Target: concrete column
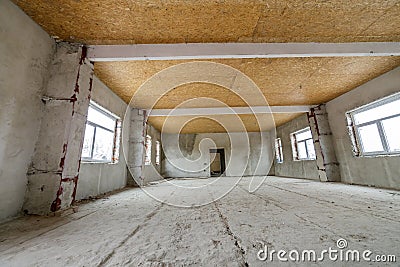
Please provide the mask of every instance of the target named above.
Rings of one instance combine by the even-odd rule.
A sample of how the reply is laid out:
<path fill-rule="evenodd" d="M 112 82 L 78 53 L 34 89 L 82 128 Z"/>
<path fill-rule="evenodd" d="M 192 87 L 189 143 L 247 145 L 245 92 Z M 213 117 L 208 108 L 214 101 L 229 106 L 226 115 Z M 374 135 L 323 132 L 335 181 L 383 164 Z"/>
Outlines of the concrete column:
<path fill-rule="evenodd" d="M 23 208 L 25 213 L 34 214 L 46 214 L 67 208 L 71 205 L 75 198 L 78 177 L 80 165 L 80 159 L 87 115 L 92 85 L 93 71 L 93 65 L 85 59 L 86 55 L 86 48 L 65 43 L 58 43 L 56 52 L 49 68 L 49 77 L 42 100 L 42 109 L 43 113 L 39 136 L 28 174 L 28 185 Z"/>
<path fill-rule="evenodd" d="M 128 176 L 128 185 L 140 185 L 140 186 L 144 184 L 144 179 L 143 175 L 144 165 L 145 138 L 146 132 L 146 115 L 145 111 L 138 109 L 131 108 L 131 112 L 129 138 L 128 163 L 128 169 L 130 173 Z M 129 176 L 132 175 L 133 177 Z"/>
<path fill-rule="evenodd" d="M 333 141 L 333 137 L 329 123 L 325 104 L 323 104 L 311 109 L 308 115 L 308 119 L 312 134 L 314 142 L 316 154 L 316 159 L 319 176 L 320 181 L 340 181 L 340 173 L 339 164 L 336 158 Z"/>

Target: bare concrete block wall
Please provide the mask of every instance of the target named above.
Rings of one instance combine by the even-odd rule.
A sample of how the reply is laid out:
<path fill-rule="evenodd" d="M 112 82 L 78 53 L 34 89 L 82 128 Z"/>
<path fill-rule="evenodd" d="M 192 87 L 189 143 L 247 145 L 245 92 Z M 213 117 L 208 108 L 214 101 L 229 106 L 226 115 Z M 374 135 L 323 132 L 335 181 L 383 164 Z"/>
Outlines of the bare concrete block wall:
<path fill-rule="evenodd" d="M 305 114 L 277 128 L 276 133 L 277 138 L 281 138 L 282 143 L 283 157 L 283 163 L 275 163 L 275 176 L 291 177 L 311 179 L 315 180 L 319 180 L 319 174 L 317 165 L 316 160 L 296 161 L 293 159 L 293 155 L 290 137 L 290 134 L 299 130 L 309 127 L 309 124 L 307 114 Z"/>
<path fill-rule="evenodd" d="M 126 162 L 123 147 L 128 145 L 129 117 L 130 109 L 127 109 L 127 104 L 114 93 L 95 76 L 94 75 L 91 97 L 92 100 L 98 104 L 116 115 L 121 119 L 125 119 L 125 112 L 127 112 L 128 121 L 124 122 L 126 127 L 122 129 L 124 132 L 122 136 L 119 153 L 119 159 L 117 163 L 98 163 L 82 162 L 79 174 L 78 184 L 76 198 L 77 200 L 87 198 L 90 196 L 95 196 L 118 189 L 125 187 L 127 180 L 127 173 Z"/>
<path fill-rule="evenodd" d="M 44 94 L 42 98 L 43 112 L 42 122 L 31 165 L 28 171 L 28 186 L 23 207 L 24 212 L 31 214 L 45 214 L 69 207 L 75 198 L 80 165 L 80 159 L 86 120 L 92 85 L 93 65 L 85 59 L 86 49 L 79 46 L 66 43 L 58 43 L 55 54 L 49 69 L 49 77 Z"/>
<path fill-rule="evenodd" d="M 308 119 L 313 138 L 316 155 L 316 162 L 320 181 L 340 181 L 340 173 L 339 164 L 336 158 L 336 154 L 334 146 L 333 137 L 331 129 L 329 122 L 325 103 L 318 106 L 311 108 L 311 110 L 308 114 Z"/>
<path fill-rule="evenodd" d="M 355 184 L 368 185 L 389 188 L 400 189 L 400 156 L 375 157 L 371 158 L 365 157 L 355 157 L 352 152 L 352 145 L 347 131 L 345 113 L 350 110 L 369 103 L 373 101 L 400 91 L 400 67 L 397 68 L 370 81 L 343 95 L 327 103 L 326 106 L 335 144 L 336 155 L 340 165 L 341 178 L 342 182 Z"/>
<path fill-rule="evenodd" d="M 127 185 L 144 185 L 143 179 L 144 179 L 143 173 L 144 165 L 144 149 L 146 130 L 146 122 L 145 118 L 146 114 L 143 110 L 131 108 L 130 117 L 126 116 L 125 122 L 128 117 L 130 119 L 129 123 L 129 127 L 128 156 L 128 169 L 129 171 Z M 126 127 L 124 122 L 122 127 Z"/>
<path fill-rule="evenodd" d="M 43 105 L 41 99 L 48 76 L 48 69 L 55 47 L 54 40 L 22 11 L 9 0 L 1 0 L 0 5 L 0 221 L 15 216 L 20 212 L 23 202 L 27 184 L 27 179 L 26 175 L 39 133 Z"/>
<path fill-rule="evenodd" d="M 130 108 L 130 115 L 129 142 L 127 155 L 128 161 L 127 185 L 142 186 L 154 181 L 162 179 L 162 165 L 155 165 L 156 149 L 156 141 L 161 141 L 161 133 L 151 125 L 146 123 L 146 111 L 138 109 Z M 145 140 L 147 134 L 151 137 L 152 143 L 151 161 L 152 165 L 145 165 Z M 164 154 L 161 151 L 161 156 Z M 161 145 L 161 149 L 162 151 L 162 143 Z"/>

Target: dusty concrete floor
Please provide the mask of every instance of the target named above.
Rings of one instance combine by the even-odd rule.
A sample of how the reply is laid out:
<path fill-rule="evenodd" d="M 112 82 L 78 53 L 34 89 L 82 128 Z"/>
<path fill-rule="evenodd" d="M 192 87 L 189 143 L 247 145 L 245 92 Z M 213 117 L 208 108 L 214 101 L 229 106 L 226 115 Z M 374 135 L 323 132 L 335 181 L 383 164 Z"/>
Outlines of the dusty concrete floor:
<path fill-rule="evenodd" d="M 140 189 L 129 189 L 99 200 L 80 205 L 78 212 L 66 216 L 46 218 L 33 216 L 25 217 L 0 225 L 0 266 L 180 266 L 184 265 L 205 266 L 284 266 L 305 265 L 351 266 L 355 263 L 329 261 L 327 255 L 325 261 L 316 263 L 280 262 L 275 257 L 273 262 L 257 260 L 257 252 L 263 247 L 262 242 L 270 249 L 298 250 L 313 249 L 319 254 L 323 249 L 336 249 L 336 241 L 340 238 L 346 239 L 348 243 L 347 249 L 371 250 L 374 254 L 389 254 L 397 256 L 397 262 L 392 266 L 398 266 L 400 259 L 400 192 L 340 184 L 324 183 L 295 179 L 269 177 L 262 187 L 253 194 L 246 192 L 246 179 L 225 197 L 209 205 L 198 208 L 179 208 L 160 203 L 152 199 Z M 166 183 L 162 183 L 147 188 L 171 194 L 171 186 Z M 202 184 L 205 180 L 175 180 L 174 182 L 183 185 Z M 382 266 L 382 263 L 362 262 L 357 265 Z"/>

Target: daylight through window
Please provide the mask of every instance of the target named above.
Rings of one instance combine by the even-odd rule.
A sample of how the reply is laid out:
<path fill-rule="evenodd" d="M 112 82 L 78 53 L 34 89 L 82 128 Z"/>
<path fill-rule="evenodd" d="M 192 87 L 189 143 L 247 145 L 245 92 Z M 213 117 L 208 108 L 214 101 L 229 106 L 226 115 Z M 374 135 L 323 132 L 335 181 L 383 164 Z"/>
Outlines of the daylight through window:
<path fill-rule="evenodd" d="M 275 139 L 275 146 L 276 162 L 278 163 L 282 163 L 283 161 L 283 160 L 282 143 L 280 138 L 276 138 L 278 139 Z"/>
<path fill-rule="evenodd" d="M 155 163 L 156 165 L 160 165 L 161 149 L 161 143 L 158 141 L 156 141 L 156 149 L 155 154 L 156 152 L 155 159 Z"/>
<path fill-rule="evenodd" d="M 116 135 L 118 122 L 118 118 L 91 101 L 89 106 L 82 152 L 81 156 L 84 161 L 101 162 L 113 162 L 117 161 L 117 156 L 114 155 L 117 142 L 119 139 Z"/>
<path fill-rule="evenodd" d="M 347 115 L 349 127 L 353 135 L 353 142 L 355 154 L 358 156 L 385 155 L 400 154 L 400 93 L 392 96 L 385 98 L 349 112 Z"/>
<path fill-rule="evenodd" d="M 312 135 L 311 131 L 309 127 L 294 133 L 291 136 L 292 141 L 293 153 L 294 160 L 312 160 L 316 159 L 316 157 Z"/>
<path fill-rule="evenodd" d="M 146 134 L 145 147 L 145 165 L 150 165 L 151 163 L 151 158 L 152 152 L 151 154 L 152 146 L 152 140 L 151 136 L 147 135 Z"/>

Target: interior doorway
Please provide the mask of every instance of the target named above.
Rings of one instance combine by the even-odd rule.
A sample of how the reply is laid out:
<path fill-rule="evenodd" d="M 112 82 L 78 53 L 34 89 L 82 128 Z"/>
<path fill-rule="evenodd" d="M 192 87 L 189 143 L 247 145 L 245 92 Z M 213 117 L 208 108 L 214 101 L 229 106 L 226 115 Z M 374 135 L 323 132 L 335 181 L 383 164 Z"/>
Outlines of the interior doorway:
<path fill-rule="evenodd" d="M 210 176 L 215 177 L 222 176 L 225 172 L 225 155 L 224 150 L 223 148 L 219 148 L 217 149 L 210 149 L 210 161 L 212 158 L 212 162 L 210 162 Z"/>

